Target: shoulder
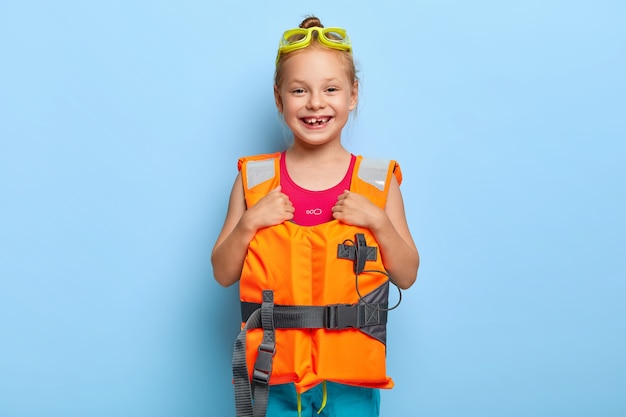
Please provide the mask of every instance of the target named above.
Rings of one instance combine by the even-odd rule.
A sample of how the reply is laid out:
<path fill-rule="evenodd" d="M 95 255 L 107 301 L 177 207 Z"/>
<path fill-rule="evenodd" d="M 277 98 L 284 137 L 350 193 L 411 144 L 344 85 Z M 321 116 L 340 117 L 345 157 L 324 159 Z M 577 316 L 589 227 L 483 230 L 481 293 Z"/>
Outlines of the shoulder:
<path fill-rule="evenodd" d="M 376 181 L 380 181 L 383 177 L 386 184 L 390 179 L 395 176 L 398 184 L 401 184 L 402 180 L 402 174 L 399 163 L 393 159 L 375 158 L 357 155 L 357 162 L 355 165 L 355 171 L 360 178 Z"/>
<path fill-rule="evenodd" d="M 271 153 L 254 155 L 241 157 L 239 158 L 237 163 L 238 167 L 238 170 L 241 170 L 244 165 L 249 162 L 254 161 L 264 161 L 276 159 L 280 156 L 281 152 L 274 152 L 276 153 Z"/>
<path fill-rule="evenodd" d="M 269 192 L 280 184 L 280 152 L 256 155 L 239 158 L 238 163 L 239 177 L 247 207 L 251 207 Z"/>
<path fill-rule="evenodd" d="M 353 172 L 350 191 L 366 196 L 374 204 L 383 209 L 386 207 L 390 190 L 397 189 L 402 180 L 402 175 L 398 164 L 395 160 L 387 159 L 364 157 L 359 155 L 356 160 Z"/>

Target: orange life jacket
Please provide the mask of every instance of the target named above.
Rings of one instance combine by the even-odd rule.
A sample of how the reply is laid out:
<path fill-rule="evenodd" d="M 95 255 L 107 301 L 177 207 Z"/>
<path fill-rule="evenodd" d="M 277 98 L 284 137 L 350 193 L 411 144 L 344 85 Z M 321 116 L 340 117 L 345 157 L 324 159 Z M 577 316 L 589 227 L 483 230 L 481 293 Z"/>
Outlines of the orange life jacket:
<path fill-rule="evenodd" d="M 370 388 L 391 388 L 394 382 L 386 374 L 386 324 L 389 283 L 374 236 L 369 230 L 333 220 L 316 226 L 303 226 L 288 222 L 259 230 L 250 243 L 239 283 L 245 336 L 245 358 L 249 380 L 263 379 L 271 385 L 293 382 L 299 394 L 325 380 Z M 384 210 L 392 175 L 401 183 L 402 174 L 396 161 L 373 160 L 357 156 L 352 177 L 350 191 L 364 196 Z M 280 183 L 279 153 L 240 158 L 239 163 L 247 208 L 251 207 Z M 259 328 L 245 328 L 245 324 L 252 311 L 265 304 L 271 307 Z M 300 324 L 280 326 L 281 317 L 300 319 Z M 275 327 L 271 336 L 265 327 L 266 322 Z M 304 317 L 311 311 L 317 316 L 309 321 Z"/>

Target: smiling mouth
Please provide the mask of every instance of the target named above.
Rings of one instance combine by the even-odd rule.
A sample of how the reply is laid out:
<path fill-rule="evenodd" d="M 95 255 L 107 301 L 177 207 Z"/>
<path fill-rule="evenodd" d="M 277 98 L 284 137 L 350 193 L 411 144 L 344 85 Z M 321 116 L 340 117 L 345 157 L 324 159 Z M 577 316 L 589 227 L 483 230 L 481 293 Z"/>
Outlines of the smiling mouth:
<path fill-rule="evenodd" d="M 325 124 L 329 122 L 331 118 L 332 117 L 326 116 L 324 117 L 312 117 L 302 118 L 301 120 L 306 124 L 312 126 L 320 126 Z"/>

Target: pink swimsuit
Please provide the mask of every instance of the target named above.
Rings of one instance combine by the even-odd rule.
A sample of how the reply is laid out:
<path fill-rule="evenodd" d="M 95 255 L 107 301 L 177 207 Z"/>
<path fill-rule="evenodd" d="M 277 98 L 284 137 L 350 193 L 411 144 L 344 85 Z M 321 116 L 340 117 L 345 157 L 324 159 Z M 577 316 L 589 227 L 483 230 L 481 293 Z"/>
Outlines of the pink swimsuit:
<path fill-rule="evenodd" d="M 351 160 L 350 165 L 344 177 L 340 183 L 329 189 L 320 191 L 312 191 L 304 189 L 293 182 L 286 169 L 285 156 L 285 152 L 282 152 L 280 160 L 280 182 L 282 190 L 290 199 L 295 209 L 293 221 L 298 225 L 307 226 L 311 226 L 327 222 L 333 220 L 332 209 L 336 202 L 338 197 L 346 190 L 350 188 L 351 179 L 354 166 L 356 159 L 355 155 L 351 155 Z"/>

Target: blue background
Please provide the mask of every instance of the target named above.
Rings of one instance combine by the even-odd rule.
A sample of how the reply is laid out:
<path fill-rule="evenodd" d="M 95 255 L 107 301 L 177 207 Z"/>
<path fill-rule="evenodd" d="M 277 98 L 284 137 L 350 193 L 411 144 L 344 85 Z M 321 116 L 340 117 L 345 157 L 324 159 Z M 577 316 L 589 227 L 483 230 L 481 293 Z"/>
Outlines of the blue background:
<path fill-rule="evenodd" d="M 238 328 L 237 287 L 223 289 L 213 281 L 209 254 L 222 223 L 239 156 L 280 149 L 286 136 L 273 103 L 272 80 L 276 45 L 282 30 L 296 26 L 307 13 L 316 13 L 327 26 L 345 26 L 350 32 L 363 86 L 357 117 L 345 130 L 345 145 L 354 153 L 399 160 L 406 178 L 402 186 L 408 219 L 423 260 L 417 284 L 404 293 L 403 305 L 390 316 L 389 369 L 397 388 L 383 392 L 382 416 L 626 416 L 625 193 L 626 131 L 626 5 L 621 1 L 527 1 L 315 2 L 308 6 L 281 1 L 211 3 L 198 1 L 4 1 L 0 3 L 0 417 L 234 416 L 230 368 L 231 347 Z"/>

